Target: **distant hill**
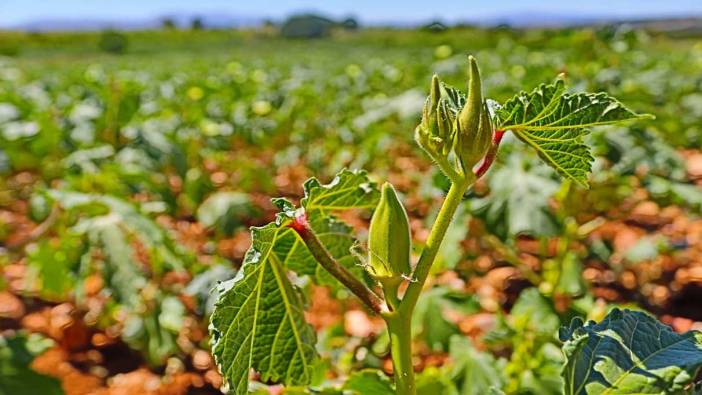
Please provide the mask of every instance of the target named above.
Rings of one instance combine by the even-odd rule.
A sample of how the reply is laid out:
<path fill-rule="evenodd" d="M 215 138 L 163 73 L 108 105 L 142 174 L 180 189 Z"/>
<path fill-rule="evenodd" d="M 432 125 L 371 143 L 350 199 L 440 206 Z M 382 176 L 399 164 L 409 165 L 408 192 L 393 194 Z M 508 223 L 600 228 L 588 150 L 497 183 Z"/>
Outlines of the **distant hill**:
<path fill-rule="evenodd" d="M 637 20 L 629 21 L 627 22 L 633 26 L 638 27 L 653 31 L 662 32 L 678 35 L 698 35 L 702 34 L 702 18 L 698 17 L 691 17 L 689 18 L 675 18 L 667 19 L 645 20 Z"/>
<path fill-rule="evenodd" d="M 483 26 L 507 25 L 519 28 L 540 27 L 556 27 L 627 23 L 647 29 L 664 32 L 697 33 L 702 32 L 702 16 L 682 17 L 653 17 L 633 20 L 615 16 L 594 15 L 566 13 L 552 13 L 527 10 L 523 11 L 484 17 L 478 20 L 468 19 L 462 21 L 459 17 L 452 21 L 447 21 L 449 26 L 455 23 L 465 23 Z M 36 31 L 91 31 L 108 29 L 133 30 L 161 28 L 165 19 L 171 20 L 179 27 L 188 27 L 194 18 L 200 18 L 204 28 L 244 28 L 261 26 L 270 19 L 262 16 L 246 16 L 212 12 L 197 14 L 170 14 L 138 20 L 129 19 L 123 20 L 98 18 L 92 19 L 73 19 L 51 18 L 41 19 L 12 26 L 0 26 L 0 28 L 9 28 L 13 30 Z M 429 21 L 387 21 L 368 24 L 361 19 L 361 25 L 412 27 L 424 26 Z"/>

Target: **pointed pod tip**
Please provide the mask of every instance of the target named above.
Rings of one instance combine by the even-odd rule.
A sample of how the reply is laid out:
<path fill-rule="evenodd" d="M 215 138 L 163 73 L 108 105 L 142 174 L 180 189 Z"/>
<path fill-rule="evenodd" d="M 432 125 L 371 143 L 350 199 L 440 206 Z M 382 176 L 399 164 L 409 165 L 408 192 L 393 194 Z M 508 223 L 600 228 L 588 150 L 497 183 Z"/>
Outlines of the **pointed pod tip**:
<path fill-rule="evenodd" d="M 387 202 L 395 202 L 402 206 L 399 195 L 398 195 L 397 191 L 392 184 L 388 182 L 384 182 L 382 186 L 381 192 L 381 196 L 380 200 Z"/>
<path fill-rule="evenodd" d="M 480 87 L 481 83 L 480 78 L 480 74 L 476 59 L 471 55 L 468 56 L 469 64 L 469 68 L 468 72 L 469 76 L 469 97 L 471 94 L 473 89 L 480 91 Z M 476 99 L 482 102 L 482 96 L 477 94 Z"/>
<path fill-rule="evenodd" d="M 437 91 L 440 87 L 440 80 L 437 74 L 433 74 L 431 83 L 432 87 L 432 90 L 437 89 Z"/>
<path fill-rule="evenodd" d="M 388 193 L 394 193 L 395 191 L 394 186 L 390 183 L 386 181 L 386 182 L 383 183 L 381 189 L 381 193 L 384 195 Z"/>
<path fill-rule="evenodd" d="M 478 66 L 477 61 L 475 57 L 471 55 L 468 56 L 469 67 L 471 71 L 471 72 L 476 71 L 478 71 Z"/>
<path fill-rule="evenodd" d="M 440 80 L 436 74 L 434 74 L 432 78 L 431 89 L 431 111 L 435 110 L 437 106 L 441 96 L 440 84 Z"/>

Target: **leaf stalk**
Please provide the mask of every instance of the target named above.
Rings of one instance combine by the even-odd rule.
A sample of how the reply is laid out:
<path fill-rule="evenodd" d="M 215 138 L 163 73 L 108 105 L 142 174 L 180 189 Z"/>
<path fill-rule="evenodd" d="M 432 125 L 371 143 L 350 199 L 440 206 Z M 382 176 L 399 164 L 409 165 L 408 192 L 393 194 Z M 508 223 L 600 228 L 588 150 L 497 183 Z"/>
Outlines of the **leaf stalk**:
<path fill-rule="evenodd" d="M 323 268 L 351 291 L 355 295 L 371 310 L 378 314 L 382 314 L 388 311 L 388 307 L 384 300 L 364 284 L 336 260 L 323 245 L 309 224 L 306 214 L 297 215 L 288 226 L 295 231 L 307 247 L 312 255 Z"/>

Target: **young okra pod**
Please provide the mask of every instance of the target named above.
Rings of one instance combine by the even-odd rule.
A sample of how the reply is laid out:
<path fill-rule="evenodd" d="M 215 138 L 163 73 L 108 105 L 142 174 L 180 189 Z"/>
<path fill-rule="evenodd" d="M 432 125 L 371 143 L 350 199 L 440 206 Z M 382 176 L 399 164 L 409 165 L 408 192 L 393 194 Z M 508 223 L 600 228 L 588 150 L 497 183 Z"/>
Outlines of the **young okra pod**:
<path fill-rule="evenodd" d="M 492 127 L 489 113 L 482 96 L 480 75 L 475 57 L 469 56 L 469 88 L 466 102 L 458 117 L 457 128 L 457 134 L 455 144 L 455 152 L 461 164 L 464 174 L 472 171 L 473 166 L 483 158 L 489 149 L 492 137 Z"/>
<path fill-rule="evenodd" d="M 398 284 L 402 279 L 402 275 L 410 275 L 410 258 L 411 240 L 408 216 L 392 185 L 386 182 L 382 188 L 380 201 L 373 215 L 370 223 L 368 247 L 369 251 L 369 269 L 372 275 L 384 285 L 387 280 Z"/>

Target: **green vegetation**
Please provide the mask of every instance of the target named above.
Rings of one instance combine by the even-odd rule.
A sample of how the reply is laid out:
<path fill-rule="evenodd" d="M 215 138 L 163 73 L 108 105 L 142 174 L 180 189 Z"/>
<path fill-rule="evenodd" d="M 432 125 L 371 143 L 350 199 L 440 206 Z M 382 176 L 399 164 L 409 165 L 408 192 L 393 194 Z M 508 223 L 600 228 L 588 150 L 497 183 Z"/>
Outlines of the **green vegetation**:
<path fill-rule="evenodd" d="M 288 270 L 300 276 L 310 276 L 320 282 L 323 270 L 361 300 L 369 310 L 381 316 L 387 325 L 394 376 L 394 391 L 390 386 L 385 390 L 404 395 L 418 394 L 413 364 L 412 319 L 423 288 L 446 233 L 464 195 L 492 165 L 505 132 L 513 132 L 561 175 L 586 187 L 593 157 L 582 140 L 587 128 L 652 117 L 636 114 L 606 94 L 566 93 L 562 79 L 550 85 L 541 85 L 530 93 L 522 92 L 501 105 L 484 99 L 476 59 L 469 57 L 469 78 L 467 95 L 442 83 L 436 75 L 432 78 L 431 91 L 424 104 L 422 120 L 416 131 L 416 140 L 451 183 L 414 270 L 410 268 L 411 233 L 406 212 L 392 185 L 385 182 L 381 193 L 364 173 L 343 171 L 324 187 L 315 178 L 308 181 L 299 208 L 285 198 L 273 200 L 280 210 L 274 223 L 252 230 L 253 244 L 241 269 L 243 273 L 219 288 L 219 298 L 212 316 L 213 353 L 226 379 L 236 394 L 247 394 L 251 368 L 261 374 L 263 379 L 290 385 L 311 384 L 318 357 L 313 327 L 305 322 L 304 305 L 296 287 L 289 279 Z M 583 323 L 580 317 L 575 318 L 570 329 L 562 328 L 568 362 L 562 374 L 565 394 L 643 393 L 651 388 L 668 393 L 688 389 L 702 361 L 702 337 L 689 332 L 681 337 L 643 313 L 614 310 L 599 327 Z M 364 262 L 353 254 L 357 242 L 347 226 L 329 214 L 375 207 L 368 231 L 368 252 Z M 382 375 L 376 375 L 361 387 L 362 394 L 384 384 Z M 501 392 L 499 385 L 482 379 L 486 391 Z M 352 273 L 357 267 L 365 267 L 367 276 Z M 474 385 L 470 378 L 463 385 Z M 657 377 L 654 384 L 647 376 Z M 620 350 L 620 342 L 629 346 Z M 610 326 L 616 335 L 609 335 Z"/>
<path fill-rule="evenodd" d="M 102 51 L 109 53 L 116 54 L 121 54 L 126 52 L 128 45 L 128 41 L 125 35 L 121 33 L 114 31 L 106 31 L 102 33 L 100 38 L 99 47 Z"/>
<path fill-rule="evenodd" d="M 315 40 L 287 39 L 271 26 L 252 31 L 176 30 L 119 33 L 124 43 L 119 56 L 102 47 L 103 33 L 0 33 L 0 48 L 16 48 L 0 59 L 0 294 L 19 300 L 21 315 L 1 308 L 0 391 L 12 391 L 18 377 L 33 377 L 55 393 L 56 381 L 38 373 L 59 377 L 66 392 L 68 377 L 44 368 L 41 351 L 58 348 L 103 386 L 116 385 L 115 372 L 129 373 L 138 366 L 164 376 L 163 386 L 184 372 L 198 376 L 203 388 L 217 394 L 216 367 L 194 362 L 211 349 L 233 392 L 266 394 L 285 382 L 285 394 L 342 393 L 498 394 L 692 393 L 700 361 L 700 336 L 679 320 L 702 321 L 694 296 L 699 287 L 693 270 L 700 257 L 694 231 L 702 209 L 702 188 L 687 161 L 700 152 L 702 49 L 698 41 L 620 28 L 544 30 L 455 28 L 418 30 L 356 29 L 351 22 L 332 26 Z M 71 305 L 75 309 L 63 329 L 43 329 L 30 318 Z M 104 368 L 117 346 L 135 362 L 131 370 Z M 30 348 L 27 331 L 54 339 L 19 359 L 19 346 Z M 454 87 L 465 87 L 467 53 L 480 60 L 480 80 L 474 63 L 467 96 Z M 81 357 L 84 349 L 110 355 L 102 360 Z M 78 325 L 92 335 L 78 337 Z M 640 207 L 660 208 L 653 215 Z M 657 320 L 675 324 L 673 331 Z"/>

